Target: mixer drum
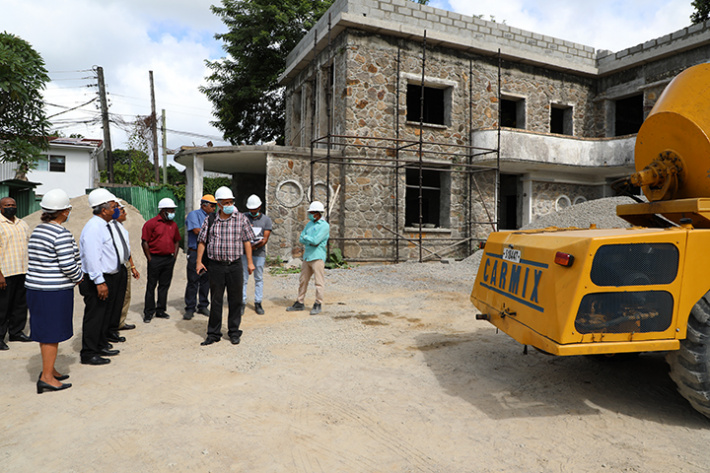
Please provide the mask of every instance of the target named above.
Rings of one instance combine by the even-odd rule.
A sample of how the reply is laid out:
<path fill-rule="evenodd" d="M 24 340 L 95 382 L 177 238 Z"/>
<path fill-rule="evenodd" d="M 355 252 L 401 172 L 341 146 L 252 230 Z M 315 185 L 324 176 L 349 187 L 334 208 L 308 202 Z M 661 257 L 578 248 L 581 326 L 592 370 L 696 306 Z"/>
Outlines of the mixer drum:
<path fill-rule="evenodd" d="M 667 86 L 641 127 L 638 133 L 635 146 L 635 160 L 636 170 L 640 171 L 662 155 L 675 155 L 681 160 L 681 167 L 678 177 L 678 185 L 662 198 L 663 200 L 702 197 L 710 197 L 710 124 L 710 64 L 701 64 L 684 70 Z M 644 192 L 649 200 L 659 200 L 652 197 L 645 187 Z"/>

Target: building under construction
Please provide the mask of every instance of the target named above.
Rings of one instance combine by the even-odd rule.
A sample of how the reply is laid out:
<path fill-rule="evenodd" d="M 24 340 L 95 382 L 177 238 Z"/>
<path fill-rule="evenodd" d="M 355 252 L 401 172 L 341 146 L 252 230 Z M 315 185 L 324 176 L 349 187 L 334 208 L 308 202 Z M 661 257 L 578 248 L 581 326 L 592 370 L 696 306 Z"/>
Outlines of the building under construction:
<path fill-rule="evenodd" d="M 203 170 L 233 173 L 239 205 L 253 192 L 263 197 L 276 227 L 269 244 L 270 255 L 289 259 L 299 255 L 298 233 L 303 226 L 308 202 L 315 199 L 325 202 L 331 227 L 331 248 L 340 248 L 347 260 L 392 261 L 467 256 L 491 230 L 518 228 L 538 216 L 582 201 L 611 195 L 610 182 L 632 171 L 635 133 L 671 78 L 681 70 L 710 58 L 710 30 L 702 23 L 617 53 L 613 53 L 402 0 L 338 0 L 288 57 L 286 70 L 280 79 L 286 90 L 286 147 L 262 146 L 184 149 L 175 159 L 188 166 L 188 208 L 199 200 Z"/>

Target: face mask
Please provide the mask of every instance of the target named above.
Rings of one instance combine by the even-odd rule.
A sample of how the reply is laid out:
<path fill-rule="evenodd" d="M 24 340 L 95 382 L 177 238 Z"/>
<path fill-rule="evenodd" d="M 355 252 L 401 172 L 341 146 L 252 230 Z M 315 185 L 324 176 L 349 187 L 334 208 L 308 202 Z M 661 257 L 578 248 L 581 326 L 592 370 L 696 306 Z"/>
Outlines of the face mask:
<path fill-rule="evenodd" d="M 226 214 L 231 215 L 235 210 L 235 206 L 233 205 L 223 206 L 222 211 Z"/>
<path fill-rule="evenodd" d="M 257 218 L 259 216 L 259 212 L 258 211 L 256 212 L 249 212 L 252 218 Z"/>
<path fill-rule="evenodd" d="M 166 216 L 168 220 L 172 220 L 174 219 L 176 214 L 173 212 L 169 213 L 167 213 Z"/>
<path fill-rule="evenodd" d="M 112 219 L 118 219 L 118 218 L 120 215 L 120 208 L 116 207 L 117 208 L 113 209 Z"/>
<path fill-rule="evenodd" d="M 66 222 L 68 221 L 71 214 L 71 210 L 67 215 L 65 221 Z"/>
<path fill-rule="evenodd" d="M 313 222 L 315 219 L 315 215 L 310 213 L 309 212 L 308 217 L 309 221 Z"/>
<path fill-rule="evenodd" d="M 17 212 L 17 208 L 12 207 L 9 207 L 2 209 L 2 215 L 6 217 L 7 219 L 11 219 L 15 216 Z"/>

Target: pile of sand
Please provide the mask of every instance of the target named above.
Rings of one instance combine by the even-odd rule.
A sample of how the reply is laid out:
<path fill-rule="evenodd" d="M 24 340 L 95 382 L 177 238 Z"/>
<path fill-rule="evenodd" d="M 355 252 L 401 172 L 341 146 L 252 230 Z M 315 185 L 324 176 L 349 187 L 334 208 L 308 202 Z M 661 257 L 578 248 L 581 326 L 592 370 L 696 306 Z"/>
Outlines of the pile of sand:
<path fill-rule="evenodd" d="M 131 250 L 135 264 L 144 263 L 144 257 L 137 257 L 138 254 L 142 255 L 141 244 L 141 233 L 145 220 L 137 209 L 126 202 L 127 219 L 123 224 L 129 233 Z M 93 215 L 92 209 L 88 204 L 88 196 L 84 195 L 71 199 L 72 211 L 69 220 L 63 225 L 73 234 L 78 245 L 80 238 L 81 232 L 84 226 Z M 40 210 L 29 215 L 23 219 L 30 227 L 31 231 L 41 222 L 40 218 L 43 211 Z"/>

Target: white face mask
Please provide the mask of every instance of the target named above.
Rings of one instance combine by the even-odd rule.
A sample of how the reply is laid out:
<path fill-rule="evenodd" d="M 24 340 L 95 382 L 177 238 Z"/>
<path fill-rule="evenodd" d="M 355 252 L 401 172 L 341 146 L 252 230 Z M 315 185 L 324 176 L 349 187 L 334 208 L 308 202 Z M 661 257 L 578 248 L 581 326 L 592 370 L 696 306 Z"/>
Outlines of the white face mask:
<path fill-rule="evenodd" d="M 174 219 L 176 214 L 173 212 L 169 213 L 166 214 L 168 215 L 166 215 L 169 220 L 173 220 Z"/>

